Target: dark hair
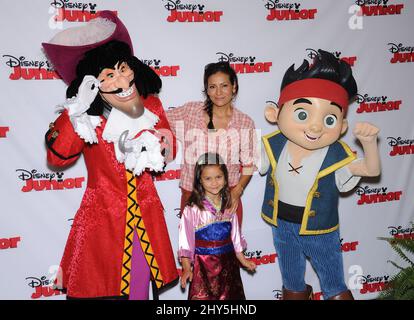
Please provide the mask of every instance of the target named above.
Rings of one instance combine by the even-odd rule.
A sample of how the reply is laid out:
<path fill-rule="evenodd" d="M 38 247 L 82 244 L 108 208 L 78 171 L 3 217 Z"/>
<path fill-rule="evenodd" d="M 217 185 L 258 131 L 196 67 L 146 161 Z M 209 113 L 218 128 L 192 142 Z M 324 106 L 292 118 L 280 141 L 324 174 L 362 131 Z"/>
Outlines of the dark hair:
<path fill-rule="evenodd" d="M 76 77 L 71 83 L 67 89 L 65 97 L 70 98 L 76 95 L 79 87 L 85 75 L 92 75 L 97 77 L 104 68 L 113 68 L 117 62 L 126 62 L 130 68 L 134 71 L 134 81 L 139 94 L 145 98 L 150 94 L 154 94 L 159 93 L 162 85 L 160 77 L 148 66 L 132 55 L 131 49 L 127 43 L 115 40 L 86 52 L 84 57 L 78 64 L 76 70 Z M 102 115 L 105 101 L 104 102 L 98 93 L 87 112 L 90 115 Z"/>
<path fill-rule="evenodd" d="M 224 176 L 225 183 L 221 191 L 220 190 L 221 195 L 222 203 L 221 211 L 231 207 L 231 196 L 228 181 L 228 171 L 226 166 L 219 154 L 213 153 L 206 153 L 201 155 L 197 161 L 195 168 L 194 175 L 193 189 L 191 194 L 187 202 L 187 205 L 195 205 L 202 210 L 204 210 L 203 201 L 205 195 L 205 191 L 201 183 L 201 176 L 203 171 L 205 167 L 214 165 L 219 167 L 222 172 Z"/>
<path fill-rule="evenodd" d="M 332 53 L 319 49 L 317 54 L 314 58 L 313 63 L 310 67 L 307 60 L 303 60 L 305 61 L 294 71 L 294 64 L 287 69 L 283 78 L 281 86 L 281 90 L 290 83 L 300 80 L 312 78 L 318 78 L 332 81 L 342 86 L 347 91 L 350 103 L 355 99 L 357 92 L 357 85 L 352 73 L 352 69 L 348 63 L 335 57 Z"/>
<path fill-rule="evenodd" d="M 216 63 L 210 63 L 205 66 L 204 77 L 204 89 L 203 93 L 205 94 L 206 99 L 204 103 L 204 109 L 207 113 L 209 117 L 208 129 L 214 129 L 213 118 L 213 103 L 209 97 L 207 93 L 208 87 L 208 81 L 209 77 L 219 72 L 221 72 L 229 76 L 230 83 L 235 86 L 235 91 L 234 95 L 237 95 L 239 87 L 238 83 L 238 79 L 236 73 L 233 69 L 228 62 L 218 62 Z"/>

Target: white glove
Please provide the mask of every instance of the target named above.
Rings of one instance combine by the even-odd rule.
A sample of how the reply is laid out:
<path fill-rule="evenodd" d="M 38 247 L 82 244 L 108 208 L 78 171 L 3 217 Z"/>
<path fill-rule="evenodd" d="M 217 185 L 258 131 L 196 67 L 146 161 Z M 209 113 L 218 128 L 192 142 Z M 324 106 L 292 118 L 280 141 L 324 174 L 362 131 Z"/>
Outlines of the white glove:
<path fill-rule="evenodd" d="M 66 100 L 63 106 L 58 106 L 57 111 L 61 111 L 63 109 L 67 109 L 70 120 L 76 133 L 87 143 L 98 143 L 98 139 L 96 135 L 95 128 L 101 124 L 101 120 L 99 116 L 91 116 L 86 113 L 94 99 L 95 99 L 99 89 L 100 82 L 94 76 L 86 75 L 79 87 L 77 95 L 71 98 Z"/>
<path fill-rule="evenodd" d="M 148 131 L 145 131 L 136 139 L 125 141 L 125 147 L 127 150 L 125 153 L 125 167 L 129 170 L 133 171 L 134 174 L 138 176 L 147 168 L 152 171 L 162 171 L 164 164 L 164 158 L 161 154 L 161 146 L 158 138 L 154 135 Z M 147 150 L 142 151 L 143 146 Z"/>
<path fill-rule="evenodd" d="M 86 75 L 83 80 L 79 87 L 78 92 L 76 96 L 66 100 L 64 104 L 64 108 L 68 110 L 69 116 L 78 116 L 88 110 L 91 104 L 95 99 L 99 89 L 99 84 L 100 84 L 99 80 L 94 77 L 90 75 Z"/>

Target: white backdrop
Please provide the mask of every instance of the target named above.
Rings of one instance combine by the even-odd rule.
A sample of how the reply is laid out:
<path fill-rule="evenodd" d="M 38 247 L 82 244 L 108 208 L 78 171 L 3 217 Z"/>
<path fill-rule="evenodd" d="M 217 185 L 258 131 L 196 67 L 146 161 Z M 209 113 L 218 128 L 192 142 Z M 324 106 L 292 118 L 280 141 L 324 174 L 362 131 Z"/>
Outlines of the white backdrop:
<path fill-rule="evenodd" d="M 3 25 L 1 36 L 0 81 L 2 96 L 0 119 L 0 193 L 1 197 L 0 226 L 0 299 L 62 299 L 66 297 L 48 288 L 48 284 L 60 261 L 73 217 L 80 203 L 86 184 L 86 170 L 82 158 L 77 164 L 58 173 L 47 166 L 44 136 L 50 122 L 57 117 L 53 108 L 64 100 L 66 88 L 62 80 L 56 78 L 41 50 L 41 42 L 47 41 L 59 30 L 79 24 L 94 11 L 115 10 L 129 30 L 136 56 L 152 66 L 158 66 L 162 76 L 163 88 L 160 96 L 165 108 L 180 106 L 188 101 L 203 100 L 202 81 L 204 66 L 211 62 L 230 59 L 238 71 L 240 89 L 236 102 L 237 107 L 251 116 L 263 136 L 277 129 L 264 119 L 263 110 L 268 101 L 277 101 L 281 79 L 286 69 L 293 63 L 299 64 L 320 47 L 350 61 L 359 86 L 360 100 L 349 108 L 348 118 L 352 128 L 356 121 L 369 121 L 381 127 L 379 143 L 383 168 L 381 178 L 361 181 L 358 189 L 340 198 L 341 233 L 346 279 L 356 299 L 371 299 L 376 297 L 386 281 L 396 270 L 387 260 L 400 262 L 386 242 L 376 239 L 382 236 L 412 237 L 414 232 L 412 228 L 414 183 L 411 177 L 414 161 L 414 129 L 412 125 L 414 100 L 412 89 L 414 67 L 413 2 L 408 0 L 370 1 L 284 0 L 208 0 L 126 0 L 122 1 L 100 0 L 22 0 L 17 1 L 1 1 L 0 19 Z M 253 276 L 241 271 L 247 299 L 279 299 L 282 285 L 270 227 L 260 217 L 265 178 L 255 174 L 243 197 L 244 212 L 243 231 L 248 243 L 247 254 L 260 265 Z M 178 186 L 179 158 L 167 167 L 166 180 L 155 182 L 166 210 L 165 214 L 173 247 L 176 252 L 178 237 L 178 211 L 180 196 Z M 203 21 L 168 21 L 173 9 L 180 11 L 180 16 L 186 17 L 191 10 L 204 12 Z M 160 299 L 186 299 L 187 295 L 178 285 L 160 294 Z M 318 294 L 320 288 L 316 275 L 308 264 L 306 279 Z M 350 130 L 343 138 L 356 152 L 362 152 Z M 49 183 L 55 180 L 64 180 L 64 190 L 55 190 Z M 254 64 L 251 73 L 241 64 L 245 61 Z M 394 145 L 399 145 L 400 154 L 393 155 Z M 65 8 L 65 19 L 54 19 L 61 14 Z M 32 181 L 37 190 L 29 188 Z"/>

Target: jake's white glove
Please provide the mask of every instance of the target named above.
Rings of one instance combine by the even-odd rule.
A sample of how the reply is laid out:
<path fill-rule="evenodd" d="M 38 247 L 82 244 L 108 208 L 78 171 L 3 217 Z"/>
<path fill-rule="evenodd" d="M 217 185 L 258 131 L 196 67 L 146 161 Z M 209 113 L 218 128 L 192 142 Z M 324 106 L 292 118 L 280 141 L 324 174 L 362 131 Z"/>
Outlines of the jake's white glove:
<path fill-rule="evenodd" d="M 64 108 L 68 110 L 69 116 L 78 116 L 88 110 L 91 104 L 95 99 L 99 89 L 99 84 L 100 84 L 99 80 L 94 77 L 90 75 L 86 75 L 83 80 L 79 87 L 78 92 L 76 96 L 66 100 L 64 104 Z"/>

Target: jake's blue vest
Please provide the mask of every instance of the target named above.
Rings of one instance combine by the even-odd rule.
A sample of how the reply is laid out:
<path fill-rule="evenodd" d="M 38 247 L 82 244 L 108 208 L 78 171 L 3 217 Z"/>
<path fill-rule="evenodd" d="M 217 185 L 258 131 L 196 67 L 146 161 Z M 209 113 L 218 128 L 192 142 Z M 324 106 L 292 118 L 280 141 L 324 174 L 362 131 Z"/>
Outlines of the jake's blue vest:
<path fill-rule="evenodd" d="M 329 146 L 327 153 L 315 180 L 315 181 L 308 194 L 300 231 L 300 235 L 314 235 L 328 233 L 336 230 L 339 226 L 338 207 L 339 192 L 336 186 L 335 179 L 335 171 L 353 161 L 356 157 L 347 144 L 341 141 L 338 141 Z M 267 173 L 265 193 L 262 208 L 262 218 L 267 222 L 277 227 L 279 188 L 278 184 L 275 178 L 275 173 L 280 155 L 287 141 L 287 139 L 279 130 L 262 138 L 271 166 Z"/>

